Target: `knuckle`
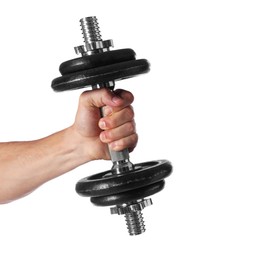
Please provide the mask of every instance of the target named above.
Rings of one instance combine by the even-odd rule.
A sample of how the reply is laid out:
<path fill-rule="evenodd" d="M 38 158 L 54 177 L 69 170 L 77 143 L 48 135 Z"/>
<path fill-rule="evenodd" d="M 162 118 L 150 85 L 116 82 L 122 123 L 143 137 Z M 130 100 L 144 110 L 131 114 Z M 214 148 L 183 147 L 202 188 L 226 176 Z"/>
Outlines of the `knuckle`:
<path fill-rule="evenodd" d="M 133 106 L 129 106 L 125 108 L 125 113 L 128 119 L 132 120 L 134 117 L 134 111 L 132 107 Z"/>
<path fill-rule="evenodd" d="M 98 90 L 102 93 L 101 94 L 105 95 L 109 95 L 110 97 L 111 93 L 111 92 L 108 88 L 104 87 L 105 88 L 101 88 Z"/>
<path fill-rule="evenodd" d="M 134 95 L 130 92 L 128 92 L 129 96 L 129 100 L 131 104 L 134 100 Z"/>
<path fill-rule="evenodd" d="M 135 147 L 137 143 L 138 138 L 136 134 L 133 134 L 131 135 L 126 138 L 121 140 L 121 146 L 128 147 Z"/>
<path fill-rule="evenodd" d="M 136 133 L 131 136 L 132 138 L 132 143 L 134 147 L 137 143 L 138 141 L 138 135 Z"/>
<path fill-rule="evenodd" d="M 134 100 L 134 95 L 129 91 L 125 90 L 121 90 L 121 95 L 124 96 L 125 99 L 130 103 L 132 103 Z"/>
<path fill-rule="evenodd" d="M 128 130 L 130 134 L 135 133 L 136 129 L 135 124 L 132 120 L 132 122 L 128 122 L 126 125 Z"/>
<path fill-rule="evenodd" d="M 85 102 L 88 97 L 89 92 L 88 91 L 84 91 L 84 92 L 80 94 L 79 101 L 82 105 L 83 102 L 84 104 Z"/>

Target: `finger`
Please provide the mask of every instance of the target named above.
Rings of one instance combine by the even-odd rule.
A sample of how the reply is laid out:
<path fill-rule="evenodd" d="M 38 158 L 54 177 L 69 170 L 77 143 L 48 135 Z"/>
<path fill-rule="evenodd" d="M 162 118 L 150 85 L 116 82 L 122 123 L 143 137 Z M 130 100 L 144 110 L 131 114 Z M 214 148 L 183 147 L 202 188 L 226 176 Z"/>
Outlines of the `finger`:
<path fill-rule="evenodd" d="M 112 94 L 116 95 L 113 97 L 114 104 L 111 106 L 108 105 L 103 107 L 102 109 L 104 117 L 105 116 L 106 116 L 119 111 L 129 106 L 133 103 L 134 99 L 134 97 L 132 93 L 128 91 L 119 89 L 113 92 L 115 93 Z"/>
<path fill-rule="evenodd" d="M 100 119 L 99 123 L 99 127 L 103 130 L 115 128 L 128 122 L 131 122 L 134 118 L 134 112 L 132 107 L 130 106 L 127 107 L 117 112 L 113 113 L 109 116 L 106 116 Z"/>
<path fill-rule="evenodd" d="M 132 93 L 126 90 L 118 89 L 117 88 L 114 92 L 115 95 L 126 101 L 130 104 L 134 101 L 134 97 Z"/>
<path fill-rule="evenodd" d="M 114 94 L 122 100 L 121 104 L 117 106 L 112 107 L 112 111 L 115 112 L 116 112 L 132 104 L 134 100 L 134 97 L 132 93 L 128 91 L 120 89 L 118 89 L 114 91 Z"/>
<path fill-rule="evenodd" d="M 133 151 L 137 144 L 138 140 L 138 135 L 135 133 L 129 136 L 113 142 L 109 143 L 109 148 L 114 151 L 121 151 L 125 149 L 128 149 L 130 152 Z"/>
<path fill-rule="evenodd" d="M 106 143 L 110 143 L 124 138 L 136 133 L 136 130 L 134 121 L 130 122 L 128 122 L 116 128 L 110 129 L 111 130 L 106 130 L 100 133 L 100 138 L 102 142 Z"/>

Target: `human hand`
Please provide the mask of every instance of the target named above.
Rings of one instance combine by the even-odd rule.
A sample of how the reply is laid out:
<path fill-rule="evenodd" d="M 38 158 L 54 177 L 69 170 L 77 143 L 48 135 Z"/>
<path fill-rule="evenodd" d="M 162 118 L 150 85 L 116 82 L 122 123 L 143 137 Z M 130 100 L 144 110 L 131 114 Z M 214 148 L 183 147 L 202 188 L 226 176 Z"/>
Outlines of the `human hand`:
<path fill-rule="evenodd" d="M 127 91 L 119 89 L 113 92 L 112 92 L 105 88 L 96 90 L 85 91 L 80 97 L 78 109 L 75 121 L 72 128 L 79 138 L 80 149 L 85 155 L 87 160 L 110 159 L 108 147 L 115 151 L 120 151 L 127 148 L 131 151 L 134 149 L 137 143 L 138 137 L 136 133 L 133 108 L 130 106 L 133 101 L 133 95 Z M 100 108 L 103 108 L 103 118 L 100 118 Z"/>

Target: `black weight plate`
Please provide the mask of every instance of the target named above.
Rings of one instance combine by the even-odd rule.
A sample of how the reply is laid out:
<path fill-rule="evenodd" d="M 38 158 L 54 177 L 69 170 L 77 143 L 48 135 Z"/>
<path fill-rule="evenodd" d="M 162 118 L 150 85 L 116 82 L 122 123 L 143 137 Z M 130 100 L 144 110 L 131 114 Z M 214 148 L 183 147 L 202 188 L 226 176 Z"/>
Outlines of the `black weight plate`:
<path fill-rule="evenodd" d="M 139 59 L 141 60 L 136 60 L 118 63 L 91 69 L 73 73 L 57 78 L 52 81 L 52 86 L 53 90 L 58 92 L 77 89 L 87 87 L 92 85 L 104 83 L 115 80 L 120 80 L 135 76 L 149 71 L 149 65 L 148 61 L 144 59 Z"/>
<path fill-rule="evenodd" d="M 135 166 L 134 170 L 126 173 L 118 174 L 113 174 L 109 171 L 102 172 L 82 179 L 76 184 L 76 192 L 83 196 L 97 197 L 111 195 L 143 187 L 162 180 L 170 175 L 172 171 L 172 166 L 170 162 L 166 160 L 159 160 L 157 161 L 153 161 L 137 164 Z"/>
<path fill-rule="evenodd" d="M 108 65 L 126 61 L 135 60 L 135 52 L 131 49 L 123 49 L 119 50 L 115 50 L 96 54 L 92 55 L 85 56 L 67 61 L 62 63 L 59 68 L 60 73 L 63 75 L 79 71 L 86 70 L 94 68 Z"/>
<path fill-rule="evenodd" d="M 159 192 L 163 189 L 165 185 L 165 181 L 163 179 L 162 181 L 149 185 L 148 186 L 136 189 L 126 192 L 120 193 L 113 195 L 104 196 L 98 197 L 93 197 L 91 198 L 91 202 L 97 206 L 104 206 L 121 205 L 129 202 L 138 200 L 155 194 Z"/>

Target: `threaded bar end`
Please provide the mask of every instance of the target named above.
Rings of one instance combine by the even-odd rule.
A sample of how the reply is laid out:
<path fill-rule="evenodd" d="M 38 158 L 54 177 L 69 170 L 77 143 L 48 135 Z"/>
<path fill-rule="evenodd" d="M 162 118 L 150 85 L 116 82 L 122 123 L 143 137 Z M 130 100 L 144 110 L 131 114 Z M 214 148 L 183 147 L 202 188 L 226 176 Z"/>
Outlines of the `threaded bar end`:
<path fill-rule="evenodd" d="M 80 19 L 80 22 L 83 36 L 85 44 L 99 41 L 102 41 L 102 37 L 100 31 L 98 22 L 96 17 L 94 16 L 92 17 L 88 17 Z"/>
<path fill-rule="evenodd" d="M 142 213 L 141 211 L 135 211 L 137 212 L 133 212 L 125 214 L 125 218 L 129 234 L 129 235 L 134 236 L 132 235 L 137 235 L 141 234 L 145 232 L 145 226 Z"/>

